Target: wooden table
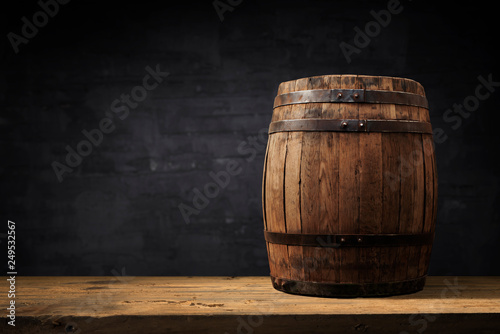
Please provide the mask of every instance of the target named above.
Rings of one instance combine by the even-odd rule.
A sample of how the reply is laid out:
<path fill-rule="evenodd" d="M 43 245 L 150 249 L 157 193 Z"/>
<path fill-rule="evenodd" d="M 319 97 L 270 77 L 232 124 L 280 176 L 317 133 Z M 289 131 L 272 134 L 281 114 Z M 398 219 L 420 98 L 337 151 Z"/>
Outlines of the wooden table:
<path fill-rule="evenodd" d="M 16 327 L 9 326 L 3 320 L 0 326 L 0 333 L 181 333 L 381 333 L 489 333 L 500 333 L 500 277 L 429 277 L 425 289 L 417 294 L 382 298 L 366 298 L 344 299 L 310 297 L 287 294 L 274 290 L 268 277 L 119 277 L 16 277 Z M 8 301 L 4 288 L 2 305 L 7 305 Z"/>

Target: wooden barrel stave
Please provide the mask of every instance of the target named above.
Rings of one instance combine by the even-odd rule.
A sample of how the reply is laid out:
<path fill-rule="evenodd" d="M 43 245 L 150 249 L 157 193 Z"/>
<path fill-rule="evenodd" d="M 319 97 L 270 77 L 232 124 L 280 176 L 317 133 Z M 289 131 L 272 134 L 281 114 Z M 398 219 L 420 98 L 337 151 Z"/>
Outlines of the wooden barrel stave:
<path fill-rule="evenodd" d="M 397 133 L 282 132 L 270 134 L 267 150 L 263 184 L 263 201 L 265 228 L 269 231 L 286 233 L 323 234 L 348 234 L 410 233 L 433 232 L 434 228 L 437 183 L 432 138 L 431 134 Z M 431 246 L 356 247 L 346 248 L 308 247 L 267 243 L 271 276 L 296 281 L 347 284 L 384 283 L 411 279 L 424 276 L 427 270 Z M 316 118 L 339 119 L 389 119 L 429 121 L 427 108 L 391 104 L 357 103 L 309 103 L 282 106 L 275 108 L 272 120 Z M 401 91 L 425 95 L 422 86 L 411 80 L 398 78 L 343 75 L 307 78 L 281 83 L 277 94 L 313 89 L 357 88 Z M 392 182 L 388 188 L 386 173 L 400 182 Z"/>

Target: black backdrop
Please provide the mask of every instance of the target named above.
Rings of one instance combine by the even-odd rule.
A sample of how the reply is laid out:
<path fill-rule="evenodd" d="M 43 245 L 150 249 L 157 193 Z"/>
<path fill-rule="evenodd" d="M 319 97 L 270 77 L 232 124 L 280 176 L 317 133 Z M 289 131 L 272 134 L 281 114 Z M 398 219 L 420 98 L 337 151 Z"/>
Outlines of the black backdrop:
<path fill-rule="evenodd" d="M 1 215 L 0 241 L 5 245 L 8 219 L 17 222 L 17 269 L 23 275 L 268 275 L 265 244 L 263 239 L 260 185 L 267 128 L 277 87 L 283 81 L 322 74 L 358 74 L 400 76 L 414 79 L 424 85 L 430 104 L 431 121 L 440 134 L 436 139 L 439 179 L 439 205 L 435 243 L 430 270 L 431 275 L 500 275 L 500 241 L 498 137 L 500 86 L 477 88 L 484 80 L 499 82 L 497 42 L 498 20 L 488 2 L 472 2 L 463 7 L 403 0 L 377 30 L 372 11 L 379 13 L 395 1 L 218 1 L 223 21 L 212 2 L 163 2 L 109 3 L 74 0 L 54 7 L 54 1 L 43 1 L 51 15 L 38 14 L 41 4 L 31 1 L 11 3 L 2 10 L 4 26 L 0 73 Z M 233 166 L 229 180 L 214 188 L 213 177 Z M 357 48 L 348 61 L 342 50 L 341 42 Z M 357 28 L 369 29 L 369 41 L 356 37 Z M 67 148 L 82 152 L 81 160 L 73 156 L 66 162 Z M 212 198 L 203 195 L 206 185 Z M 39 27 L 29 28 L 35 18 Z M 60 181 L 53 168 L 58 167 Z"/>

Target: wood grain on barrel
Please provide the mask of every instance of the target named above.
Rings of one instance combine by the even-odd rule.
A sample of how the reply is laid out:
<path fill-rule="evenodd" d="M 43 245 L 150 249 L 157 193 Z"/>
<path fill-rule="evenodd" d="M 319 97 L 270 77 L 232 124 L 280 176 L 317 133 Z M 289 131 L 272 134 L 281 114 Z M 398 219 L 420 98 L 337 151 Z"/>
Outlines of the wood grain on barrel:
<path fill-rule="evenodd" d="M 399 233 L 400 183 L 400 173 L 399 160 L 400 150 L 397 135 L 390 133 L 381 133 L 382 145 L 382 165 L 383 175 L 382 204 L 381 208 L 382 214 L 382 220 L 381 233 L 388 234 Z M 381 249 L 379 269 L 380 269 L 378 277 L 381 282 L 395 281 L 396 268 L 393 264 L 397 262 L 398 248 L 396 247 L 390 248 L 386 247 Z M 381 114 L 387 119 L 396 119 L 396 108 L 394 104 L 381 104 Z M 381 77 L 380 82 L 381 90 L 393 91 L 393 81 L 392 77 Z"/>
<path fill-rule="evenodd" d="M 359 222 L 359 234 L 380 234 L 382 229 L 382 189 L 383 183 L 382 158 L 382 133 L 363 133 L 359 135 L 360 169 L 359 177 L 360 189 Z M 362 283 L 374 282 L 378 281 L 380 258 L 380 249 L 375 247 L 364 247 L 359 249 L 360 255 L 361 267 L 359 281 Z M 381 119 L 380 110 L 381 104 L 359 104 L 359 119 Z M 362 76 L 360 81 L 363 89 L 376 90 L 380 90 L 380 78 L 373 76 Z"/>
<path fill-rule="evenodd" d="M 282 147 L 277 148 L 279 136 L 270 135 L 268 139 L 268 144 L 266 149 L 266 153 L 263 176 L 263 213 L 265 225 L 265 229 L 271 231 L 283 231 L 281 222 L 284 221 L 284 209 L 275 210 L 275 203 L 280 202 L 283 207 L 283 201 L 279 198 L 284 196 L 283 191 L 279 191 L 280 185 L 280 179 L 283 175 L 283 172 L 279 173 L 281 167 L 280 164 L 280 151 Z M 266 242 L 271 275 L 277 275 L 280 270 L 280 261 L 284 264 L 285 259 L 283 259 L 280 250 L 281 245 L 277 245 Z M 277 121 L 283 119 L 283 115 L 288 106 L 274 111 L 272 117 L 272 121 Z M 287 93 L 286 89 L 290 83 L 282 83 L 278 88 L 277 95 Z M 273 149 L 269 149 L 271 146 Z"/>
<path fill-rule="evenodd" d="M 285 170 L 285 209 L 287 229 L 288 233 L 298 234 L 302 233 L 300 194 L 300 173 L 303 132 L 288 132 L 287 152 Z M 302 246 L 288 246 L 287 250 L 290 262 L 290 273 L 292 277 L 299 277 L 302 281 L 304 278 L 304 271 Z"/>
<path fill-rule="evenodd" d="M 301 209 L 302 233 L 307 234 L 316 233 L 320 224 L 319 195 L 318 178 L 320 163 L 319 147 L 321 134 L 318 132 L 304 132 L 302 144 L 300 175 Z M 315 263 L 314 248 L 308 247 L 303 247 L 303 256 L 306 268 L 305 273 L 305 280 L 314 282 L 316 269 L 314 265 Z M 321 116 L 321 110 L 316 103 L 310 103 L 301 107 L 303 118 L 317 118 Z M 304 82 L 306 90 L 314 89 L 318 82 L 307 78 Z"/>
<path fill-rule="evenodd" d="M 264 195 L 265 204 L 264 206 L 266 210 L 264 214 L 266 218 L 266 229 L 269 231 L 273 231 L 277 230 L 274 226 L 275 219 L 272 217 L 274 209 L 273 204 L 273 200 L 271 192 L 271 182 L 275 181 L 277 177 L 272 174 L 273 169 L 271 167 L 274 156 L 276 151 L 274 148 L 275 136 L 270 135 L 268 141 L 268 150 L 265 169 L 266 178 L 264 188 L 265 186 L 265 197 Z M 270 266 L 270 272 L 272 276 L 277 274 L 275 262 L 275 245 L 271 243 L 267 242 L 269 264 Z"/>
<path fill-rule="evenodd" d="M 339 214 L 339 233 L 344 234 L 355 234 L 359 233 L 359 203 L 360 197 L 359 190 L 359 137 L 346 133 L 339 133 Z M 354 247 L 352 248 L 339 248 L 340 261 L 341 267 L 340 274 L 342 282 L 348 283 L 357 282 L 359 278 L 357 269 L 359 254 L 359 249 Z M 340 114 L 342 118 L 358 119 L 359 115 L 359 104 L 339 103 Z M 343 75 L 341 79 L 341 88 L 346 89 L 353 89 L 360 88 L 357 79 L 357 75 Z"/>
<path fill-rule="evenodd" d="M 292 231 L 296 231 L 288 233 L 303 233 L 302 226 L 302 216 L 301 212 L 302 208 L 301 178 L 303 139 L 304 134 L 300 132 L 290 132 L 289 137 L 290 155 L 287 156 L 287 165 L 289 164 L 286 175 L 285 186 L 287 189 L 291 189 L 291 193 L 286 192 L 287 200 L 287 204 L 286 208 L 288 217 L 292 218 Z M 290 258 L 291 270 L 297 280 L 305 280 L 306 269 L 305 264 L 308 260 L 304 256 L 304 250 L 302 246 L 288 246 L 288 254 Z M 296 80 L 289 87 L 289 91 L 306 90 L 308 83 L 308 79 Z M 295 119 L 302 118 L 304 113 L 300 105 L 292 105 L 290 111 L 290 119 Z M 291 146 L 297 145 L 297 148 Z"/>
<path fill-rule="evenodd" d="M 283 132 L 270 134 L 266 156 L 263 187 L 263 204 L 265 227 L 268 231 L 302 234 L 414 234 L 434 231 L 436 208 L 437 184 L 432 135 L 407 133 Z M 426 275 L 431 246 L 356 247 L 334 248 L 268 244 L 271 276 L 303 281 L 338 283 L 368 283 L 401 281 Z M 428 109 L 405 105 L 357 103 L 305 103 L 274 108 L 272 120 L 316 118 L 331 119 L 381 119 L 429 122 Z M 396 91 L 425 95 L 423 87 L 413 80 L 388 77 L 348 75 L 330 75 L 294 80 L 280 84 L 278 94 L 304 90 L 323 89 L 358 89 Z"/>
<path fill-rule="evenodd" d="M 340 163 L 338 158 L 340 148 L 339 133 L 335 132 L 326 132 L 322 134 L 322 140 L 320 146 L 320 200 L 321 205 L 320 207 L 321 225 L 319 231 L 322 234 L 339 234 L 339 169 Z M 319 268 L 318 272 L 323 272 L 321 281 L 340 283 L 340 265 L 341 261 L 340 254 L 335 248 L 326 247 L 322 247 L 315 250 L 321 260 L 324 269 Z M 330 103 L 324 103 L 322 107 L 322 118 L 331 119 L 341 119 L 339 107 Z M 341 75 L 331 75 L 325 76 L 324 89 L 333 89 L 341 85 Z"/>
<path fill-rule="evenodd" d="M 398 233 L 408 233 L 412 222 L 412 206 L 414 198 L 414 181 L 413 174 L 414 172 L 410 166 L 406 156 L 411 149 L 411 140 L 412 134 L 406 133 L 398 133 L 394 135 L 399 145 L 399 158 L 400 174 L 399 178 L 400 186 L 399 226 Z M 398 247 L 397 254 L 398 269 L 394 280 L 399 281 L 408 279 L 407 273 L 410 253 L 410 246 Z M 397 119 L 407 120 L 410 118 L 409 107 L 405 105 L 396 105 L 396 115 Z M 406 91 L 406 80 L 399 78 L 393 78 L 393 91 Z"/>
<path fill-rule="evenodd" d="M 434 182 L 438 182 L 435 180 L 434 153 L 434 146 L 431 135 L 422 135 L 422 142 L 424 153 L 423 155 L 424 161 L 425 189 L 425 206 L 423 232 L 434 232 L 434 215 L 433 211 L 436 204 L 434 194 Z M 429 244 L 422 247 L 420 254 L 419 269 L 419 274 L 420 276 L 424 275 L 429 263 L 430 253 L 432 248 Z"/>
<path fill-rule="evenodd" d="M 409 229 L 406 233 L 422 233 L 425 215 L 425 180 L 422 138 L 422 134 L 407 134 L 409 141 L 406 145 L 410 148 L 403 157 L 407 163 L 408 167 L 411 171 L 407 178 L 413 178 L 413 211 L 411 214 L 412 220 L 409 225 Z M 419 265 L 422 246 L 410 246 L 408 259 L 409 263 L 408 268 L 407 277 L 415 277 L 419 276 Z M 409 116 L 409 120 L 420 121 L 426 118 L 423 114 L 428 114 L 427 109 L 411 106 L 407 106 Z M 406 88 L 406 92 L 414 93 L 424 95 L 422 86 L 411 80 L 407 80 Z"/>
<path fill-rule="evenodd" d="M 421 228 L 421 233 L 426 233 L 431 232 L 431 230 L 433 219 L 432 215 L 434 203 L 433 200 L 434 196 L 433 192 L 434 172 L 432 164 L 432 155 L 434 155 L 432 136 L 427 134 L 423 134 L 420 136 L 422 152 L 423 191 L 423 220 Z M 423 245 L 419 251 L 418 276 L 424 276 L 429 263 L 428 260 L 430 257 L 431 245 Z M 419 121 L 424 122 L 430 122 L 430 118 L 427 109 L 423 108 L 419 108 Z M 425 92 L 422 86 L 418 84 L 417 91 L 418 94 L 425 96 Z"/>

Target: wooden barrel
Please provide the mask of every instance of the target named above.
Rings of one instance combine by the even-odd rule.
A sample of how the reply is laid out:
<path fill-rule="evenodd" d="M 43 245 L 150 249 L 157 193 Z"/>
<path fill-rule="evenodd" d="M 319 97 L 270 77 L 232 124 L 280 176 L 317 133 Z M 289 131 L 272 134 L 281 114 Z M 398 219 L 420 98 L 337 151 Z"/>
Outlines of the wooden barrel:
<path fill-rule="evenodd" d="M 410 79 L 376 76 L 346 75 L 328 75 L 300 79 L 281 83 L 275 101 L 266 154 L 263 178 L 263 210 L 265 233 L 272 284 L 277 289 L 289 293 L 333 297 L 381 296 L 411 293 L 423 289 L 433 241 L 437 204 L 437 175 L 432 132 L 424 89 L 420 84 Z"/>

